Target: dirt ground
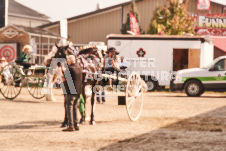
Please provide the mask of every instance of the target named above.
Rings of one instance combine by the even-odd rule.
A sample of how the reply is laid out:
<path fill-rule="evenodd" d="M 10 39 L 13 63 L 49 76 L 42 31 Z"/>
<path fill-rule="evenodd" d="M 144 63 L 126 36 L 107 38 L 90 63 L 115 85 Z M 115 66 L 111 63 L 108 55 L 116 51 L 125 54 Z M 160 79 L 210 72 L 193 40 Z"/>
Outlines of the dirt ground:
<path fill-rule="evenodd" d="M 89 125 L 87 121 L 84 125 L 80 125 L 80 131 L 72 132 L 63 132 L 60 126 L 64 116 L 63 97 L 60 90 L 53 90 L 58 101 L 54 102 L 46 102 L 45 99 L 37 100 L 32 98 L 28 93 L 26 89 L 23 89 L 21 94 L 14 101 L 6 100 L 0 94 L 0 150 L 5 151 L 18 150 L 16 151 L 47 150 L 107 150 L 111 151 L 128 150 L 128 151 L 135 150 L 206 150 L 226 150 L 226 98 L 225 93 L 204 93 L 203 97 L 192 98 L 188 97 L 183 93 L 173 93 L 161 92 L 145 93 L 144 98 L 144 105 L 142 114 L 140 118 L 137 122 L 131 122 L 128 117 L 126 111 L 126 107 L 117 105 L 117 96 L 108 94 L 106 104 L 96 104 L 95 115 L 96 125 Z"/>

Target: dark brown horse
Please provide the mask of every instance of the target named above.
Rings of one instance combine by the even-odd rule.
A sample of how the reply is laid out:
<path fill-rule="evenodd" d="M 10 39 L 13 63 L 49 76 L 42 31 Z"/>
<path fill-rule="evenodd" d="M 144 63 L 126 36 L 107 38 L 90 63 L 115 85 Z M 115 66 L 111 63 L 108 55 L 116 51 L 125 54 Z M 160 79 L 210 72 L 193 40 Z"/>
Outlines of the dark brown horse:
<path fill-rule="evenodd" d="M 90 124 L 95 124 L 94 115 L 94 111 L 95 97 L 96 91 L 95 93 L 94 87 L 97 85 L 103 85 L 104 83 L 104 81 L 97 78 L 99 76 L 100 78 L 103 66 L 102 61 L 103 60 L 102 51 L 99 50 L 95 47 L 91 47 L 80 51 L 77 56 L 77 59 L 81 59 L 80 60 L 83 70 L 83 89 L 82 94 L 84 98 L 85 103 L 86 101 L 87 96 L 86 98 L 85 87 L 88 85 L 90 85 L 92 89 L 91 92 L 92 92 L 91 97 L 91 111 L 90 120 Z M 85 119 L 85 117 L 82 117 L 80 121 L 80 123 L 84 123 Z"/>

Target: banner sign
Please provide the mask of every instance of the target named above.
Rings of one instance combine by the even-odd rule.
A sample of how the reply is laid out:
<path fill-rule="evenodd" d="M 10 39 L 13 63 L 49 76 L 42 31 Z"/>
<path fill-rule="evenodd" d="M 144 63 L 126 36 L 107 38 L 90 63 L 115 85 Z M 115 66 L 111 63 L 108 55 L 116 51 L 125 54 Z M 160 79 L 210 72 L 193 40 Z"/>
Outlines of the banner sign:
<path fill-rule="evenodd" d="M 5 57 L 8 63 L 9 62 L 10 62 L 16 59 L 17 46 L 16 43 L 1 43 L 0 46 L 0 57 Z"/>
<path fill-rule="evenodd" d="M 139 27 L 138 23 L 135 17 L 132 13 L 129 13 L 130 17 L 130 31 L 131 31 L 137 35 L 139 35 L 140 34 Z"/>
<path fill-rule="evenodd" d="M 198 14 L 196 19 L 195 17 L 196 23 L 196 30 L 199 35 L 207 35 L 222 36 L 226 36 L 226 14 Z"/>
<path fill-rule="evenodd" d="M 197 9 L 200 10 L 209 10 L 210 8 L 210 0 L 198 0 L 197 5 Z"/>

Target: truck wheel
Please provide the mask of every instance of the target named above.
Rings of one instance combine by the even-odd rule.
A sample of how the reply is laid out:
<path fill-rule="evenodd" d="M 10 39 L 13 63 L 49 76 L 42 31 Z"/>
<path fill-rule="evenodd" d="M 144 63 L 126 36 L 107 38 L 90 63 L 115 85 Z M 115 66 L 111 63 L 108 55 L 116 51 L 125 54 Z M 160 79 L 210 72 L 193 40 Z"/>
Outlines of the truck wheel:
<path fill-rule="evenodd" d="M 150 80 L 146 81 L 146 82 L 148 89 L 148 91 L 155 91 L 157 87 L 156 81 L 152 80 Z"/>
<path fill-rule="evenodd" d="M 185 85 L 185 91 L 187 95 L 187 96 L 192 97 L 197 97 L 201 95 L 203 92 L 204 94 L 204 90 L 202 85 L 199 81 L 195 80 L 192 80 L 188 81 Z"/>

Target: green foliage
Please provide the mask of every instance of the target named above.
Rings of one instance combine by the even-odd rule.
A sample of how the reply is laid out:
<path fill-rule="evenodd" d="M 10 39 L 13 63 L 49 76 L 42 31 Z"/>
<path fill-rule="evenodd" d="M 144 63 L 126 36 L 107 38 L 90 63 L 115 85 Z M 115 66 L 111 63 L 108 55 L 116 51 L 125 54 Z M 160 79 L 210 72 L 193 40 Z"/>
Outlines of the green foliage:
<path fill-rule="evenodd" d="M 163 31 L 165 34 L 170 35 L 182 35 L 185 33 L 194 33 L 194 25 L 193 18 L 188 14 L 186 10 L 186 6 L 188 2 L 188 0 L 184 0 L 182 4 L 180 4 L 179 0 L 168 0 L 169 4 L 168 6 L 164 5 L 166 6 L 156 8 L 154 12 L 153 13 L 153 19 L 152 17 L 149 27 L 148 25 L 147 33 L 150 34 L 157 34 Z"/>
<path fill-rule="evenodd" d="M 130 30 L 130 17 L 128 12 L 127 17 L 127 19 L 125 24 L 122 25 L 121 33 L 124 34 L 128 34 L 127 31 L 128 30 Z"/>
<path fill-rule="evenodd" d="M 132 0 L 130 7 L 130 13 L 131 13 L 136 17 L 138 24 L 140 20 L 138 10 L 136 6 L 135 0 Z M 130 32 L 130 17 L 128 12 L 127 16 L 126 23 L 122 25 L 121 33 L 124 34 L 128 34 L 127 31 L 129 30 Z M 140 33 L 143 33 L 144 35 L 144 32 L 139 25 Z"/>

